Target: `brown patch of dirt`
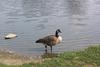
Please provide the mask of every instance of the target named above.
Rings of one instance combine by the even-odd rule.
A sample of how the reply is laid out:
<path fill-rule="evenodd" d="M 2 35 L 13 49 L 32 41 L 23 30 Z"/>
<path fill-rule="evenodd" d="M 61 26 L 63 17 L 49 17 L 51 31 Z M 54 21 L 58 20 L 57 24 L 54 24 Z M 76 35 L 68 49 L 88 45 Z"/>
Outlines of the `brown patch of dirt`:
<path fill-rule="evenodd" d="M 42 59 L 41 58 L 37 58 L 25 56 L 14 54 L 16 53 L 8 52 L 0 50 L 0 63 L 11 65 L 20 65 L 26 63 L 34 62 L 35 63 L 41 63 L 42 61 Z"/>

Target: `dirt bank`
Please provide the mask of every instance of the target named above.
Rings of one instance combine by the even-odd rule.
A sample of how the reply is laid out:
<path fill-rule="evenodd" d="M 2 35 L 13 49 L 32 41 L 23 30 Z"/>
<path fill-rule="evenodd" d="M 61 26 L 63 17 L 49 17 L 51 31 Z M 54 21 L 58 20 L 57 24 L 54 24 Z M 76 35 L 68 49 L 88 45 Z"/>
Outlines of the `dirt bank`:
<path fill-rule="evenodd" d="M 13 53 L 9 51 L 0 50 L 0 63 L 11 65 L 18 65 L 26 63 L 28 63 L 32 62 L 37 63 L 42 61 L 41 58 L 37 57 L 39 58 L 34 57 L 36 58 L 32 57 L 24 56 Z"/>

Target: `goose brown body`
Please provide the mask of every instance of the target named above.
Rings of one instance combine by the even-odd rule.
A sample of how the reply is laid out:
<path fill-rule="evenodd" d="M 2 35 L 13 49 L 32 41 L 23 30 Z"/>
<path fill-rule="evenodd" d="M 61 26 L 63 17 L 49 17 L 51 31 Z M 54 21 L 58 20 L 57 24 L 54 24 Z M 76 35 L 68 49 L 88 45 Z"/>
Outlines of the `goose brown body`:
<path fill-rule="evenodd" d="M 60 43 L 60 40 L 58 39 L 59 38 L 54 35 L 50 35 L 48 36 L 47 36 L 36 41 L 36 43 L 43 43 L 44 45 L 53 46 Z"/>
<path fill-rule="evenodd" d="M 60 29 L 57 29 L 55 33 L 55 35 L 50 35 L 43 38 L 37 40 L 36 43 L 40 43 L 44 44 L 46 49 L 47 49 L 47 46 L 50 46 L 51 48 L 51 52 L 52 50 L 52 46 L 56 46 L 55 45 L 60 43 L 62 40 L 61 36 L 58 35 L 59 31 L 61 33 Z"/>

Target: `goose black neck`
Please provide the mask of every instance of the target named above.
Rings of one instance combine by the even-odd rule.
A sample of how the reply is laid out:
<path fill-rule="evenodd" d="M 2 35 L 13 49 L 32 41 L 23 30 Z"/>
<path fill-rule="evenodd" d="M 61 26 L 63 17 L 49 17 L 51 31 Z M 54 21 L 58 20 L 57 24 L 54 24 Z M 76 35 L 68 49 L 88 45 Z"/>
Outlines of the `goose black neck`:
<path fill-rule="evenodd" d="M 57 37 L 59 37 L 58 32 L 56 30 L 55 35 Z"/>

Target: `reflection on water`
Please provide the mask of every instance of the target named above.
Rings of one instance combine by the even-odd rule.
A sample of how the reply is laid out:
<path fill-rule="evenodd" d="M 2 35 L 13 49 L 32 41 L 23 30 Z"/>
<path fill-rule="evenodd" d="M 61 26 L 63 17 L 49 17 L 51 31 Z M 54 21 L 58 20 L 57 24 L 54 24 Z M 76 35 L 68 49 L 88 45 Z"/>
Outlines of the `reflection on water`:
<path fill-rule="evenodd" d="M 62 52 L 70 50 L 78 49 L 83 48 L 91 44 L 96 44 L 100 43 L 100 34 L 99 27 L 100 9 L 99 0 L 77 0 L 11 0 L 4 0 L 0 2 L 0 41 L 0 48 L 8 49 L 17 53 L 28 55 L 42 55 L 44 52 L 44 46 L 41 44 L 36 44 L 35 41 L 36 40 L 39 38 L 46 36 L 44 35 L 54 34 L 56 29 L 60 28 L 62 31 L 63 42 L 60 44 L 53 47 L 53 52 L 56 53 Z M 3 37 L 8 33 L 15 33 L 19 36 L 17 38 L 9 40 L 4 40 Z"/>
<path fill-rule="evenodd" d="M 43 1 L 39 0 L 34 1 L 36 0 L 23 0 L 23 6 L 22 7 L 24 11 L 24 16 L 29 17 L 27 16 L 34 17 L 39 17 L 52 16 L 56 16 L 57 14 L 57 16 L 61 15 L 65 15 L 67 13 L 65 13 L 67 9 L 66 8 L 65 6 L 67 2 L 65 4 L 64 1 L 62 0 L 63 1 L 59 0 L 58 1 L 54 0 L 50 0 L 52 1 L 48 0 L 41 0 Z M 65 5 L 62 4 L 64 3 Z"/>
<path fill-rule="evenodd" d="M 56 53 L 44 53 L 40 56 L 43 58 L 49 58 L 58 57 L 58 54 Z"/>
<path fill-rule="evenodd" d="M 90 1 L 84 0 L 71 0 L 71 2 L 70 0 L 68 4 L 70 5 L 68 5 L 70 10 L 69 9 L 70 13 L 70 14 L 75 15 L 84 15 L 82 16 L 86 15 L 89 7 L 87 6 L 89 6 L 88 2 Z"/>

